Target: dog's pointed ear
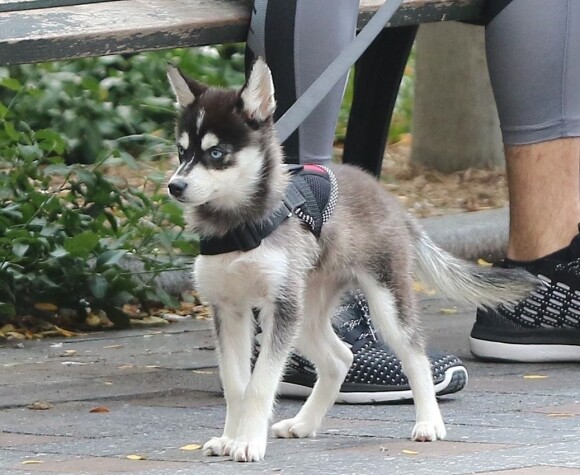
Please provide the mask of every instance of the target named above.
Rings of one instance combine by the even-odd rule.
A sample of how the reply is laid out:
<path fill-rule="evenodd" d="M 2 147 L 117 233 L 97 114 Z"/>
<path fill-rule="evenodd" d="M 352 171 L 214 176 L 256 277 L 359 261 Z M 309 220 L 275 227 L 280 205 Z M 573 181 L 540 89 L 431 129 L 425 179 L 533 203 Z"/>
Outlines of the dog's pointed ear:
<path fill-rule="evenodd" d="M 170 64 L 167 69 L 167 75 L 171 86 L 180 107 L 184 108 L 194 102 L 195 98 L 201 95 L 207 88 L 207 86 L 187 77 L 176 67 Z"/>
<path fill-rule="evenodd" d="M 276 104 L 274 97 L 274 86 L 270 70 L 262 58 L 258 57 L 253 66 L 249 78 L 240 93 L 240 97 L 243 111 L 247 117 L 251 120 L 261 123 L 265 121 L 272 116 L 275 110 Z"/>

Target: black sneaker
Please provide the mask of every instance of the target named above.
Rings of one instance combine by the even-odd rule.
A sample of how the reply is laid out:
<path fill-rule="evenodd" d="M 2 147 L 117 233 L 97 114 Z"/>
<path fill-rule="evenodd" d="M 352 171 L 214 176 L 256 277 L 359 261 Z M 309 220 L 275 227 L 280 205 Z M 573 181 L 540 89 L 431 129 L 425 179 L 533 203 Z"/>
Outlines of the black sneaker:
<path fill-rule="evenodd" d="M 343 383 L 336 402 L 352 404 L 375 403 L 412 400 L 412 393 L 407 379 L 402 370 L 400 362 L 387 347 L 377 341 L 371 322 L 367 301 L 363 294 L 359 291 L 345 295 L 342 306 L 337 310 L 335 329 L 337 333 L 350 348 L 354 355 L 354 361 Z M 437 395 L 452 394 L 466 387 L 468 377 L 467 371 L 460 359 L 454 355 L 430 354 L 434 382 Z M 292 353 L 278 391 L 279 396 L 304 398 L 309 396 L 316 381 L 316 372 L 313 364 L 296 353 Z"/>
<path fill-rule="evenodd" d="M 506 259 L 497 266 L 509 268 L 521 267 L 538 276 L 543 283 L 525 299 L 512 308 L 501 307 L 493 310 L 478 310 L 476 322 L 471 333 L 470 344 L 472 353 L 481 359 L 526 362 L 551 362 L 580 361 L 580 234 L 574 238 L 569 246 L 538 260 L 523 263 Z"/>

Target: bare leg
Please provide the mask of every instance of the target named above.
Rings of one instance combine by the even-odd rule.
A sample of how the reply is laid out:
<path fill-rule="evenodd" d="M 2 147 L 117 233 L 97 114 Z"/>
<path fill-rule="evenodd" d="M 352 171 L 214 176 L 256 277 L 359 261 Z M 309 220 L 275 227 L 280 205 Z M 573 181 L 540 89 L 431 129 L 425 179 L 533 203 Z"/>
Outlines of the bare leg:
<path fill-rule="evenodd" d="M 580 61 L 575 49 L 580 40 L 580 3 L 573 0 L 514 0 L 506 6 L 499 0 L 487 0 L 489 5 L 505 6 L 486 28 L 486 49 L 491 82 L 496 100 L 505 147 L 511 210 L 510 217 L 511 221 L 507 257 L 517 261 L 528 261 L 537 259 L 568 246 L 578 231 L 577 225 L 580 220 L 580 181 L 579 177 L 580 147 L 580 96 L 578 92 L 580 73 Z"/>
<path fill-rule="evenodd" d="M 564 138 L 535 144 L 506 147 L 506 153 L 510 203 L 510 229 L 507 256 L 513 260 L 526 261 L 537 259 L 567 246 L 578 231 L 580 220 L 580 138 Z"/>

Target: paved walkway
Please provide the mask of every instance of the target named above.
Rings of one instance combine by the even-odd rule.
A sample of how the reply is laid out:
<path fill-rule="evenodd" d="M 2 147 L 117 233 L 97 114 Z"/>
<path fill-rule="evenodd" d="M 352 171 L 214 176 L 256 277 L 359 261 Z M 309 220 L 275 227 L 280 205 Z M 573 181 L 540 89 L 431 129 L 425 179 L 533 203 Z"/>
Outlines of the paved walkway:
<path fill-rule="evenodd" d="M 220 394 L 209 321 L 192 321 L 155 328 L 92 334 L 77 338 L 0 344 L 0 474 L 101 474 L 124 473 L 155 474 L 237 474 L 241 473 L 324 474 L 447 474 L 488 473 L 521 475 L 538 474 L 580 475 L 580 364 L 484 364 L 473 360 L 468 350 L 468 334 L 474 318 L 472 309 L 460 309 L 453 314 L 441 312 L 451 304 L 424 295 L 422 303 L 431 345 L 456 353 L 464 359 L 471 375 L 468 389 L 440 401 L 448 431 L 448 440 L 431 443 L 413 443 L 409 439 L 414 417 L 412 405 L 334 406 L 317 438 L 302 440 L 270 440 L 266 462 L 239 465 L 220 457 L 205 458 L 200 450 L 181 450 L 186 444 L 202 444 L 211 436 L 219 434 L 224 420 L 224 405 Z M 278 404 L 276 418 L 287 417 L 297 410 L 298 402 L 283 400 Z M 28 408 L 36 400 L 50 403 L 47 410 Z"/>

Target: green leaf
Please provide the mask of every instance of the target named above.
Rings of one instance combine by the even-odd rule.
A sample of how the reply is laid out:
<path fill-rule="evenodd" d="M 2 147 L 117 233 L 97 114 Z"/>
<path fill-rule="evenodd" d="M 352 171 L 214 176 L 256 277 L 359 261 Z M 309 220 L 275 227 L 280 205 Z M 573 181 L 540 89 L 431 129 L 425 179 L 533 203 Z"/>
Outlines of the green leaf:
<path fill-rule="evenodd" d="M 7 77 L 0 80 L 0 85 L 4 87 L 13 91 L 17 91 L 21 89 L 22 87 L 21 83 L 16 79 L 11 77 Z"/>
<path fill-rule="evenodd" d="M 105 266 L 111 266 L 117 264 L 123 256 L 127 255 L 127 251 L 122 249 L 118 249 L 116 250 L 112 250 L 106 251 L 102 253 L 97 257 L 96 263 L 97 269 Z"/>
<path fill-rule="evenodd" d="M 53 257 L 56 258 L 66 257 L 65 256 L 69 255 L 68 251 L 60 246 L 53 251 L 49 254 Z"/>
<path fill-rule="evenodd" d="M 9 138 L 10 138 L 15 141 L 19 141 L 20 137 L 19 133 L 16 130 L 13 123 L 8 121 L 7 120 L 4 124 L 4 128 Z"/>
<path fill-rule="evenodd" d="M 117 292 L 112 296 L 110 300 L 113 305 L 119 307 L 129 302 L 135 298 L 135 296 L 131 293 L 127 291 L 122 290 L 122 291 Z"/>
<path fill-rule="evenodd" d="M 2 302 L 0 302 L 0 315 L 4 316 L 8 316 L 13 317 L 16 313 L 14 305 L 8 303 Z"/>
<path fill-rule="evenodd" d="M 53 165 L 49 165 L 44 168 L 44 173 L 47 175 L 55 175 L 66 176 L 70 171 L 69 167 L 67 165 L 63 164 L 51 164 Z"/>
<path fill-rule="evenodd" d="M 167 217 L 171 223 L 178 226 L 183 227 L 185 226 L 185 221 L 184 219 L 182 207 L 173 202 L 168 202 L 161 205 L 161 211 L 168 216 Z"/>
<path fill-rule="evenodd" d="M 96 175 L 92 172 L 88 170 L 81 168 L 77 168 L 76 171 L 79 180 L 87 185 L 93 187 L 96 183 L 97 179 Z"/>
<path fill-rule="evenodd" d="M 96 299 L 100 299 L 104 298 L 107 293 L 109 285 L 107 280 L 103 275 L 98 274 L 93 276 L 89 280 L 89 288 L 91 292 Z"/>
<path fill-rule="evenodd" d="M 99 238 L 97 234 L 91 231 L 85 231 L 64 241 L 64 249 L 69 252 L 72 256 L 77 257 L 85 258 L 89 257 L 90 253 L 95 249 L 99 242 Z"/>
<path fill-rule="evenodd" d="M 29 249 L 31 245 L 24 243 L 15 243 L 12 247 L 12 251 L 15 255 L 19 257 L 23 257 Z"/>

